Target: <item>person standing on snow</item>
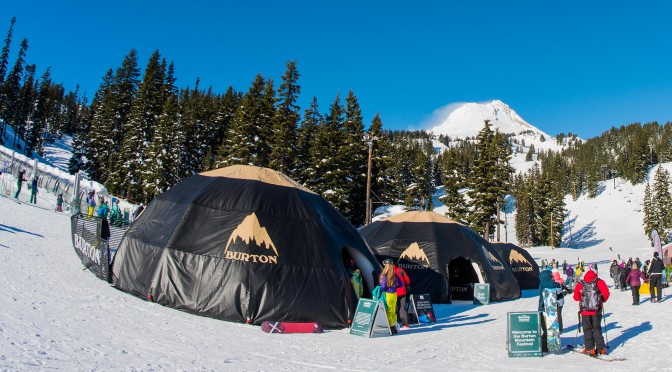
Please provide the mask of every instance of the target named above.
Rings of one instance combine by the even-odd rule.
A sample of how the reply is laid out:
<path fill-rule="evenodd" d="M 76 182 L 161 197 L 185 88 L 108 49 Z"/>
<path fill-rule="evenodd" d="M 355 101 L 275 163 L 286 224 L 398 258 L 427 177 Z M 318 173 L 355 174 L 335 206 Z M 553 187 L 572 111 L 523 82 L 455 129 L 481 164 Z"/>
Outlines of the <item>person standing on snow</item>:
<path fill-rule="evenodd" d="M 93 216 L 95 207 L 96 206 L 95 197 L 95 191 L 90 191 L 87 197 L 88 213 L 87 215 L 89 219 Z"/>
<path fill-rule="evenodd" d="M 594 271 L 589 269 L 585 274 L 583 279 L 576 286 L 573 297 L 579 304 L 582 323 L 584 334 L 584 343 L 585 347 L 584 352 L 591 355 L 601 354 L 606 355 L 607 353 L 600 323 L 603 311 L 603 303 L 609 299 L 610 293 L 607 285 Z"/>
<path fill-rule="evenodd" d="M 633 301 L 632 305 L 638 305 L 640 301 L 639 296 L 639 291 L 641 283 L 640 279 L 645 280 L 646 282 L 646 278 L 643 273 L 639 270 L 636 262 L 634 262 L 632 268 L 626 278 L 626 283 L 631 287 Z"/>
<path fill-rule="evenodd" d="M 649 276 L 650 286 L 651 302 L 656 303 L 656 302 L 660 303 L 662 299 L 662 274 L 664 266 L 663 261 L 659 257 L 657 250 L 653 255 L 653 258 L 649 267 Z"/>
<path fill-rule="evenodd" d="M 381 290 L 385 293 L 385 297 L 387 305 L 386 311 L 388 322 L 393 334 L 398 333 L 396 312 L 397 294 L 397 289 L 403 285 L 399 277 L 395 274 L 393 260 L 388 258 L 383 261 L 384 267 L 380 277 L 380 282 Z"/>
<path fill-rule="evenodd" d="M 620 268 L 618 264 L 617 260 L 614 259 L 610 267 L 610 275 L 614 281 L 614 285 L 615 289 L 619 289 L 621 280 L 620 279 Z"/>
<path fill-rule="evenodd" d="M 56 205 L 56 211 L 58 212 L 62 212 L 63 198 L 63 194 L 61 193 L 59 193 L 57 198 Z"/>
<path fill-rule="evenodd" d="M 557 313 L 559 329 L 559 332 L 563 333 L 563 328 L 562 311 L 564 304 L 564 297 L 567 293 L 571 293 L 571 290 L 564 284 L 564 280 L 562 279 L 558 270 L 559 269 L 551 269 L 552 274 L 552 278 L 556 283 L 560 285 L 561 288 L 556 288 L 557 296 Z"/>
<path fill-rule="evenodd" d="M 32 179 L 31 186 L 31 190 L 30 203 L 35 204 L 36 204 L 36 198 L 38 191 L 38 177 L 36 176 Z"/>
<path fill-rule="evenodd" d="M 395 274 L 400 280 L 402 284 L 397 290 L 397 300 L 396 313 L 397 317 L 401 322 L 403 328 L 408 330 L 409 324 L 408 313 L 406 308 L 407 300 L 407 294 L 410 284 L 410 280 L 407 274 L 404 269 L 399 267 L 395 265 L 394 268 Z"/>
<path fill-rule="evenodd" d="M 17 175 L 17 190 L 14 197 L 15 199 L 18 198 L 19 195 L 22 187 L 22 183 L 26 181 L 28 181 L 24 178 L 25 170 L 20 169 Z"/>

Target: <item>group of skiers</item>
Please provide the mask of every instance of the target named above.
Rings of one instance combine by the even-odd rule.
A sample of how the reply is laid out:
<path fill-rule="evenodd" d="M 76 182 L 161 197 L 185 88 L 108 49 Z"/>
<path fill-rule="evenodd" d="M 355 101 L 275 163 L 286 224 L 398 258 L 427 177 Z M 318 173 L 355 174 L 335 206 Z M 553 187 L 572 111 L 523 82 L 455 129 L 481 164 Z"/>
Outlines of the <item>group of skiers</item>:
<path fill-rule="evenodd" d="M 599 278 L 596 264 L 590 264 L 586 271 L 583 263 L 580 259 L 575 270 L 564 262 L 562 266 L 567 278 L 564 282 L 558 273 L 558 263 L 553 260 L 547 266 L 543 266 L 540 273 L 539 304 L 539 311 L 545 311 L 542 295 L 544 289 L 553 289 L 557 290 L 558 306 L 557 312 L 559 331 L 563 331 L 562 318 L 562 308 L 564 304 L 564 298 L 568 293 L 573 293 L 573 299 L 579 303 L 579 329 L 583 328 L 584 340 L 584 353 L 591 355 L 607 354 L 601 324 L 603 312 L 603 303 L 609 299 L 610 291 L 605 281 Z M 614 282 L 614 288 L 625 291 L 629 286 L 632 292 L 633 305 L 639 305 L 639 291 L 642 281 L 650 283 L 652 303 L 660 303 L 662 299 L 662 279 L 664 264 L 658 252 L 654 252 L 652 259 L 645 262 L 643 270 L 638 269 L 643 266 L 637 257 L 634 261 L 631 257 L 628 262 L 613 260 L 609 272 Z"/>

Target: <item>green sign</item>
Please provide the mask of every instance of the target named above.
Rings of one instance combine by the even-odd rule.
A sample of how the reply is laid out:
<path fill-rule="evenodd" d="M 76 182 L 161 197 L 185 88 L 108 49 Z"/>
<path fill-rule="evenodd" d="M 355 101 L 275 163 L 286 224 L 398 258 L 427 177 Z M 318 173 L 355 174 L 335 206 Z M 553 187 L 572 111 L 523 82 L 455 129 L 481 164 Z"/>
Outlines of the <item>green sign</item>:
<path fill-rule="evenodd" d="M 360 298 L 352 323 L 351 322 L 350 334 L 367 337 L 390 336 L 391 334 L 385 311 L 384 305 L 379 301 L 368 299 Z"/>
<path fill-rule="evenodd" d="M 473 303 L 477 305 L 485 305 L 489 304 L 490 300 L 490 283 L 475 283 L 474 286 L 474 296 Z"/>
<path fill-rule="evenodd" d="M 540 316 L 540 312 L 509 312 L 507 323 L 507 345 L 509 357 L 543 357 L 541 338 L 542 334 L 541 329 Z"/>

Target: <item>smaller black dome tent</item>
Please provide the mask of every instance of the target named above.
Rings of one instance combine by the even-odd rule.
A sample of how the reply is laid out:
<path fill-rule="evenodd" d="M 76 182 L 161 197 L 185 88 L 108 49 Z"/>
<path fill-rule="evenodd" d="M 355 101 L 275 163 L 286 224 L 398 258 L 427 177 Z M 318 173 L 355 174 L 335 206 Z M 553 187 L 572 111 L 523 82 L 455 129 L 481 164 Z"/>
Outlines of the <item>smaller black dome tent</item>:
<path fill-rule="evenodd" d="M 434 212 L 411 211 L 378 221 L 359 230 L 361 235 L 380 258 L 393 258 L 397 265 L 405 269 L 411 281 L 411 293 L 429 293 L 434 303 L 449 303 L 453 300 L 473 300 L 473 283 L 490 283 L 491 291 L 491 300 L 506 300 L 519 298 L 521 294 L 520 289 L 509 266 L 488 242 L 471 229 Z"/>
<path fill-rule="evenodd" d="M 357 306 L 357 299 L 344 262 L 352 258 L 361 271 L 367 290 L 374 287 L 373 272 L 381 270 L 374 254 L 358 234 L 356 229 L 323 198 L 298 184 L 283 174 L 269 169 L 249 166 L 232 166 L 192 176 L 156 197 L 128 230 L 121 241 L 112 266 L 113 284 L 120 289 L 167 306 L 223 320 L 259 324 L 264 321 L 317 322 L 328 328 L 346 328 Z"/>
<path fill-rule="evenodd" d="M 538 289 L 540 284 L 540 277 L 539 279 L 540 270 L 538 265 L 528 251 L 512 243 L 500 242 L 491 243 L 493 247 L 499 251 L 503 259 L 508 262 L 515 277 L 521 289 Z"/>

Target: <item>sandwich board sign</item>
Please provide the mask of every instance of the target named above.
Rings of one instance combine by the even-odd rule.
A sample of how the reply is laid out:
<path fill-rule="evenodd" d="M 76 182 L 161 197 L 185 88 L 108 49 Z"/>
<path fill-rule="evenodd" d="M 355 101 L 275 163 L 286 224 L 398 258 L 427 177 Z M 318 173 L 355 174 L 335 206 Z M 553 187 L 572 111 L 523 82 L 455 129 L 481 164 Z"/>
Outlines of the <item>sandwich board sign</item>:
<path fill-rule="evenodd" d="M 542 346 L 542 336 L 540 318 L 540 312 L 509 312 L 507 315 L 507 347 L 509 357 L 543 357 Z"/>
<path fill-rule="evenodd" d="M 414 316 L 410 317 L 419 323 L 427 323 L 436 322 L 433 306 L 431 300 L 430 294 L 411 294 L 411 304 L 409 314 Z"/>
<path fill-rule="evenodd" d="M 360 298 L 350 329 L 350 334 L 367 337 L 372 337 L 391 336 L 391 332 L 386 315 L 386 311 L 382 302 L 375 300 Z"/>
<path fill-rule="evenodd" d="M 489 304 L 490 298 L 490 283 L 474 283 L 474 295 L 473 304 L 478 305 L 485 305 Z"/>

